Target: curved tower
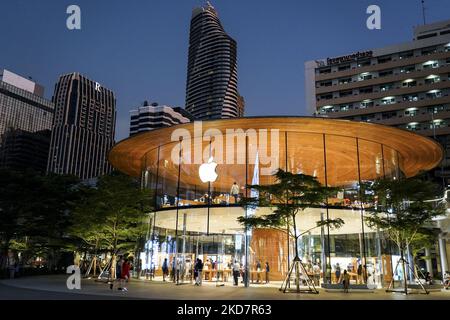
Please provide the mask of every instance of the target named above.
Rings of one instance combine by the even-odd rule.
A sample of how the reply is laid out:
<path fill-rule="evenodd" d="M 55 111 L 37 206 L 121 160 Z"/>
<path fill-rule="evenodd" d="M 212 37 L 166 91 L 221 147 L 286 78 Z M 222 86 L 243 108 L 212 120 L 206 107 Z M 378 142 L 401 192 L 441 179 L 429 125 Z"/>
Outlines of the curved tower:
<path fill-rule="evenodd" d="M 224 30 L 221 24 L 216 11 L 208 1 L 207 6 L 194 9 L 192 15 L 190 30 L 190 38 L 188 64 L 186 98 L 186 110 L 190 112 L 196 119 L 204 120 L 226 118 L 232 118 L 242 116 L 242 111 L 238 106 L 237 75 L 237 48 L 236 41 L 229 36 Z"/>

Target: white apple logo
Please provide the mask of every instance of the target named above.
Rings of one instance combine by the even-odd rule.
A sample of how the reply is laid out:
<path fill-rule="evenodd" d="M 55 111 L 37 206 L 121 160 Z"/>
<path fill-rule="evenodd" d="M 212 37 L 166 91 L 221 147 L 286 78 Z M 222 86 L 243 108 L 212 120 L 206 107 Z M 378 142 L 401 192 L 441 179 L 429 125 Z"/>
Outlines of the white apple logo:
<path fill-rule="evenodd" d="M 213 157 L 211 157 L 208 161 L 207 163 L 202 164 L 199 168 L 199 176 L 201 180 L 203 183 L 210 182 L 215 182 L 218 176 L 215 170 L 217 166 L 217 163 L 213 162 Z"/>

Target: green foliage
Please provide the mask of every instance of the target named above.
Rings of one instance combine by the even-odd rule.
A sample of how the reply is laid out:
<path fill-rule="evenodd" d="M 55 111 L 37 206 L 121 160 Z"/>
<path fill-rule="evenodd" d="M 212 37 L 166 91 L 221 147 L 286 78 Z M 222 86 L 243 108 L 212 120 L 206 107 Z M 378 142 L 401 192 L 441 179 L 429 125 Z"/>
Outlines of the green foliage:
<path fill-rule="evenodd" d="M 44 176 L 32 171 L 18 172 L 5 169 L 0 171 L 0 236 L 3 256 L 7 255 L 8 250 L 12 248 L 23 253 L 24 257 L 32 257 L 38 255 L 50 255 L 55 260 L 58 256 L 60 250 L 65 248 L 66 234 L 65 232 L 70 224 L 70 212 L 80 198 L 79 181 L 76 177 L 63 175 L 52 175 Z"/>
<path fill-rule="evenodd" d="M 72 235 L 81 239 L 87 249 L 94 252 L 107 251 L 115 253 L 119 250 L 126 250 L 132 248 L 145 230 L 143 223 L 147 212 L 152 209 L 149 206 L 151 199 L 148 192 L 141 190 L 137 181 L 129 177 L 119 173 L 112 174 L 99 178 L 96 188 L 90 190 L 84 202 L 79 204 L 76 209 L 73 216 L 73 225 L 69 231 Z"/>
<path fill-rule="evenodd" d="M 423 239 L 427 233 L 427 226 L 432 224 L 432 218 L 440 215 L 445 214 L 446 206 L 442 203 L 429 202 L 439 194 L 438 186 L 429 181 L 424 181 L 418 178 L 409 178 L 397 180 L 381 179 L 375 182 L 370 188 L 372 192 L 373 206 L 368 212 L 373 213 L 365 218 L 367 224 L 371 227 L 377 228 L 387 233 L 390 238 L 396 243 L 401 251 L 405 250 L 409 246 L 419 239 Z"/>
<path fill-rule="evenodd" d="M 266 215 L 246 217 L 239 217 L 238 221 L 248 227 L 269 228 L 279 229 L 284 232 L 289 228 L 289 234 L 296 240 L 302 235 L 297 232 L 297 223 L 296 216 L 308 208 L 315 206 L 324 204 L 327 198 L 337 191 L 337 189 L 321 185 L 315 177 L 302 174 L 295 174 L 279 169 L 274 175 L 276 179 L 276 183 L 269 185 L 249 185 L 248 188 L 254 189 L 259 193 L 259 197 L 247 197 L 242 199 L 241 204 L 244 208 L 273 207 L 272 213 Z M 340 228 L 345 223 L 341 218 L 318 221 L 313 229 L 321 226 L 328 225 L 333 228 Z"/>

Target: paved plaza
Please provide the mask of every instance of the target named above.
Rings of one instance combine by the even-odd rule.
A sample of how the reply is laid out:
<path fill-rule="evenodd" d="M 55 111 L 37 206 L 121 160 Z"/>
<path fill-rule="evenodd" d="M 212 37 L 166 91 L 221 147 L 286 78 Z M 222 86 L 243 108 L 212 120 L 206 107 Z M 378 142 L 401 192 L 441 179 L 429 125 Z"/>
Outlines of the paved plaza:
<path fill-rule="evenodd" d="M 338 292 L 327 292 L 321 288 L 319 294 L 311 294 L 281 293 L 276 286 L 253 285 L 249 288 L 240 287 L 234 287 L 228 284 L 217 287 L 215 283 L 205 283 L 200 288 L 191 284 L 178 285 L 168 282 L 133 280 L 128 285 L 129 292 L 117 291 L 111 291 L 106 283 L 96 281 L 92 279 L 84 279 L 81 283 L 81 290 L 69 290 L 66 286 L 67 276 L 42 276 L 21 278 L 12 280 L 0 280 L 0 299 L 73 299 L 77 300 L 84 299 L 146 299 L 185 300 L 450 300 L 450 291 L 434 291 L 427 295 L 423 294 L 413 294 L 406 296 L 399 293 L 387 293 L 383 290 L 374 290 L 370 292 L 352 292 L 348 293 Z"/>

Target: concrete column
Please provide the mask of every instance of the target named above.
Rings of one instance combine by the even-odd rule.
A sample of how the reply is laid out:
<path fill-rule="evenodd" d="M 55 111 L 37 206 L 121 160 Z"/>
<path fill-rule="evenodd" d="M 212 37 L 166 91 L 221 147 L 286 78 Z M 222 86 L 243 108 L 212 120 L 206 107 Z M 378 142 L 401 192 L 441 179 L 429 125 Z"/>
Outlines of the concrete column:
<path fill-rule="evenodd" d="M 448 261 L 446 249 L 446 241 L 444 236 L 442 235 L 444 234 L 440 234 L 439 237 L 439 249 L 440 253 L 441 269 L 442 277 L 446 271 L 449 271 L 448 265 Z"/>
<path fill-rule="evenodd" d="M 430 248 L 425 248 L 425 256 L 429 258 L 425 260 L 426 264 L 426 268 L 427 272 L 429 272 L 431 277 L 433 277 L 433 271 L 431 257 L 431 252 Z"/>

